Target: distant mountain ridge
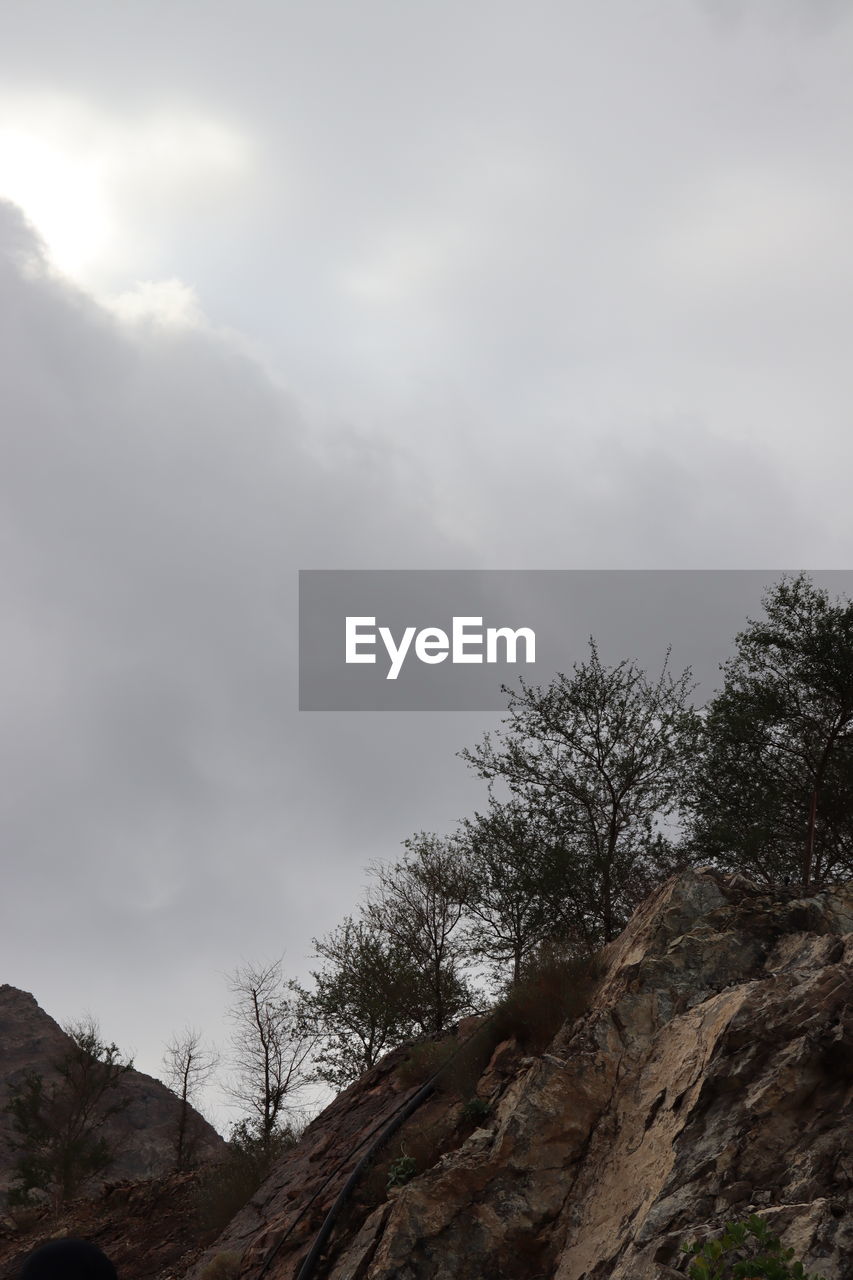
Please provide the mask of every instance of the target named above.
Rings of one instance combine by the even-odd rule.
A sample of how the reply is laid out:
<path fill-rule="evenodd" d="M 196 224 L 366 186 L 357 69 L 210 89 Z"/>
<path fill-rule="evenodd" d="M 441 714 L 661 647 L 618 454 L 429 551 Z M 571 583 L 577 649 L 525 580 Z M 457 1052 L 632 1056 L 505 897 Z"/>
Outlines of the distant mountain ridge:
<path fill-rule="evenodd" d="M 166 1174 L 175 1164 L 175 1139 L 181 1107 L 180 1101 L 161 1081 L 132 1068 L 116 1087 L 120 1094 L 130 1099 L 125 1108 L 107 1121 L 103 1131 L 114 1147 L 117 1160 L 107 1173 L 98 1181 L 102 1184 L 122 1179 L 141 1179 Z M 15 1131 L 5 1106 L 13 1090 L 29 1069 L 49 1079 L 57 1077 L 53 1064 L 62 1058 L 72 1041 L 55 1020 L 40 1007 L 33 995 L 8 984 L 0 984 L 0 1196 L 4 1196 L 14 1180 L 15 1155 L 8 1141 Z M 192 1110 L 192 1122 L 199 1134 L 198 1157 L 202 1160 L 216 1159 L 225 1150 L 224 1140 L 198 1112 Z"/>

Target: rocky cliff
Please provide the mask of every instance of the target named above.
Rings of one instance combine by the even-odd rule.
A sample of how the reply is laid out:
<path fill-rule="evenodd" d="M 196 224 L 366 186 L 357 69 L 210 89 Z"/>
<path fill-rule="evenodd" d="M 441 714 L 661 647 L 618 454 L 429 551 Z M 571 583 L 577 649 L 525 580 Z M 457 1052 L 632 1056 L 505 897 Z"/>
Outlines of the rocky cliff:
<path fill-rule="evenodd" d="M 105 1181 L 126 1178 L 145 1178 L 165 1173 L 173 1167 L 180 1101 L 161 1081 L 132 1069 L 123 1078 L 118 1088 L 121 1095 L 129 1100 L 123 1110 L 107 1122 L 104 1131 L 116 1151 L 116 1160 Z M 33 1070 L 47 1079 L 57 1078 L 53 1063 L 61 1060 L 72 1042 L 57 1023 L 41 1009 L 33 995 L 3 983 L 0 987 L 0 1194 L 7 1190 L 12 1180 L 14 1155 L 8 1143 L 13 1131 L 10 1117 L 3 1110 L 11 1091 L 27 1070 Z M 198 1113 L 192 1112 L 200 1159 L 215 1158 L 224 1150 L 224 1141 Z"/>
<path fill-rule="evenodd" d="M 417 1176 L 389 1195 L 385 1179 L 364 1171 L 341 1209 L 315 1274 L 334 1280 L 647 1280 L 683 1272 L 679 1247 L 753 1211 L 765 1216 L 808 1266 L 831 1280 L 853 1279 L 853 982 L 853 886 L 836 887 L 803 899 L 788 889 L 771 895 L 745 880 L 700 868 L 668 881 L 638 910 L 624 934 L 606 949 L 603 971 L 582 1015 L 563 1025 L 545 1051 L 527 1057 L 510 1041 L 499 1044 L 478 1083 L 480 1127 L 464 1122 L 461 1098 L 433 1097 L 405 1123 L 401 1151 L 416 1154 Z M 330 1206 L 382 1123 L 417 1091 L 401 1067 L 406 1053 L 398 1051 L 335 1100 L 192 1273 L 196 1277 L 215 1254 L 231 1250 L 242 1258 L 241 1275 L 254 1280 L 293 1280 Z"/>

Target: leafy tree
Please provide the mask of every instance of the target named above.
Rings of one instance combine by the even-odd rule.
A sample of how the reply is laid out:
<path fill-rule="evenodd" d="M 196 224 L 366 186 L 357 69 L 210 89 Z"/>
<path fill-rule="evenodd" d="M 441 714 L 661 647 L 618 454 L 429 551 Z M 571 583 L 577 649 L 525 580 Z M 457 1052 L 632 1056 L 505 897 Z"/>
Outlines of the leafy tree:
<path fill-rule="evenodd" d="M 394 864 L 375 864 L 371 870 L 376 880 L 366 908 L 366 916 L 397 952 L 407 956 L 416 973 L 410 1013 L 413 1024 L 424 1034 L 443 1031 L 472 1006 L 473 993 L 465 974 L 465 948 L 463 930 L 466 904 L 472 896 L 473 884 L 460 849 L 450 840 L 423 832 L 405 841 L 406 855 Z"/>
<path fill-rule="evenodd" d="M 324 939 L 314 940 L 315 954 L 324 962 L 322 968 L 312 974 L 316 986 L 306 1001 L 316 1021 L 320 1043 L 315 1066 L 317 1078 L 342 1089 L 374 1065 L 383 1054 L 413 1034 L 420 975 L 409 952 L 371 918 L 363 914 L 356 918 L 348 917 Z"/>
<path fill-rule="evenodd" d="M 16 1154 L 15 1169 L 16 1180 L 9 1200 L 20 1203 L 30 1200 L 35 1190 L 49 1194 L 56 1203 L 65 1203 L 113 1165 L 116 1153 L 104 1129 L 108 1122 L 129 1104 L 130 1098 L 122 1095 L 117 1088 L 133 1062 L 123 1060 L 117 1045 L 103 1041 L 97 1022 L 88 1018 L 63 1028 L 71 1040 L 65 1053 L 52 1064 L 51 1076 L 45 1077 L 32 1070 L 26 1072 L 7 1103 L 15 1134 L 10 1143 Z"/>
<path fill-rule="evenodd" d="M 458 838 L 474 885 L 468 904 L 469 917 L 468 944 L 473 958 L 487 961 L 497 978 L 510 966 L 512 982 L 518 982 L 526 959 L 545 943 L 565 940 L 575 935 L 572 904 L 574 878 L 572 862 L 553 841 L 552 826 L 543 813 L 514 800 L 501 804 L 490 792 L 488 812 L 463 821 Z"/>
<path fill-rule="evenodd" d="M 853 602 L 831 601 L 827 593 L 802 574 L 784 579 L 764 594 L 764 618 L 749 623 L 736 638 L 736 653 L 723 666 L 723 689 L 709 704 L 704 733 L 704 753 L 696 775 L 693 802 L 693 842 L 697 852 L 730 867 L 750 871 L 769 882 L 797 878 L 804 889 L 853 870 Z"/>
<path fill-rule="evenodd" d="M 230 1098 L 248 1112 L 246 1123 L 268 1149 L 272 1148 L 279 1134 L 286 1129 L 286 1118 L 294 1112 L 298 1095 L 310 1079 L 310 1058 L 316 1042 L 316 1033 L 305 1008 L 304 995 L 294 981 L 284 979 L 279 960 L 265 965 L 246 964 L 238 967 L 230 977 L 230 988 L 234 999 L 230 1012 L 233 1025 L 231 1063 L 233 1073 L 227 1089 Z"/>
<path fill-rule="evenodd" d="M 193 1028 L 185 1028 L 183 1032 L 175 1035 L 166 1047 L 163 1061 L 165 1080 L 181 1102 L 175 1138 L 176 1169 L 182 1170 L 192 1163 L 200 1132 L 200 1127 L 191 1105 L 201 1089 L 212 1077 L 218 1063 L 218 1054 L 204 1046 L 200 1032 Z"/>
<path fill-rule="evenodd" d="M 700 719 L 688 700 L 693 687 L 689 669 L 676 678 L 668 672 L 669 652 L 656 682 L 650 682 L 636 663 L 623 661 L 612 667 L 603 666 L 594 639 L 589 639 L 590 659 L 574 666 L 572 675 L 558 674 L 546 689 L 520 682 L 520 692 L 506 687 L 509 713 L 501 730 L 461 754 L 485 780 L 504 782 L 529 811 L 538 808 L 551 824 L 553 845 L 572 868 L 577 923 L 589 949 L 616 936 L 632 910 L 659 876 L 671 868 L 672 850 L 661 824 L 675 815 L 682 800 L 686 766 L 696 748 Z"/>

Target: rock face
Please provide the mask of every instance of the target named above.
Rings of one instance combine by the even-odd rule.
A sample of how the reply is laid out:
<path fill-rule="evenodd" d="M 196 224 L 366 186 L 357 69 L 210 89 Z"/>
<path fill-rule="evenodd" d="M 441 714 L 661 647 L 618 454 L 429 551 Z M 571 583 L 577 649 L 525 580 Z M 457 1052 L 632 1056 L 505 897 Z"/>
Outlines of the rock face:
<path fill-rule="evenodd" d="M 639 908 L 625 932 L 605 952 L 606 969 L 583 1016 L 563 1026 L 545 1053 L 526 1059 L 509 1043 L 499 1046 L 476 1091 L 492 1103 L 491 1116 L 390 1197 L 381 1188 L 344 1209 L 315 1274 L 333 1280 L 653 1280 L 685 1269 L 678 1246 L 716 1231 L 727 1221 L 759 1212 L 810 1269 L 832 1280 L 853 1279 L 853 886 L 840 886 L 804 899 L 787 889 L 771 895 L 746 880 L 701 868 L 670 880 Z M 358 1142 L 408 1096 L 400 1081 L 399 1051 L 342 1095 L 314 1124 L 206 1258 L 226 1249 L 241 1253 L 245 1277 L 293 1280 L 326 1211 L 363 1151 Z"/>
<path fill-rule="evenodd" d="M 103 1131 L 115 1148 L 117 1159 L 103 1182 L 124 1178 L 145 1178 L 166 1173 L 173 1167 L 176 1133 L 180 1107 L 179 1099 L 161 1082 L 141 1072 L 130 1070 L 117 1088 L 129 1101 L 124 1109 L 108 1121 Z M 7 1141 L 14 1132 L 10 1117 L 3 1110 L 11 1092 L 27 1070 L 32 1070 L 48 1079 L 57 1078 L 53 1064 L 62 1058 L 71 1043 L 70 1039 L 55 1021 L 41 1009 L 32 995 L 4 983 L 0 988 L 0 1192 L 5 1193 L 13 1179 L 14 1154 Z M 198 1135 L 198 1151 L 201 1159 L 217 1158 L 224 1149 L 224 1141 L 201 1116 L 193 1111 L 192 1122 Z"/>

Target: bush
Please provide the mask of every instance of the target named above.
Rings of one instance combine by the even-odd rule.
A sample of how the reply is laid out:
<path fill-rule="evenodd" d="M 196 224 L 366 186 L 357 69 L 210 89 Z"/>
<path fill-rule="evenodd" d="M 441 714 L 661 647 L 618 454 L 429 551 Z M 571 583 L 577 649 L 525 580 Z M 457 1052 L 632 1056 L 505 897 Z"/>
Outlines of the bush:
<path fill-rule="evenodd" d="M 524 1048 L 532 1052 L 543 1052 L 565 1022 L 578 1017 L 588 1009 L 594 988 L 603 971 L 599 957 L 567 955 L 553 948 L 544 948 L 533 958 L 520 979 L 497 1005 L 493 1019 L 496 1041 L 513 1038 Z"/>
<path fill-rule="evenodd" d="M 405 1185 L 414 1177 L 417 1171 L 417 1162 L 412 1156 L 402 1155 L 391 1163 L 388 1172 L 386 1187 L 389 1191 L 393 1188 Z"/>
<path fill-rule="evenodd" d="M 472 1096 L 479 1079 L 486 1067 L 497 1044 L 502 1037 L 490 1017 L 464 1039 L 452 1034 L 438 1039 L 421 1042 L 412 1046 L 407 1057 L 399 1068 L 399 1078 L 406 1088 L 421 1085 L 435 1075 L 435 1091 L 446 1096 L 462 1098 Z"/>
<path fill-rule="evenodd" d="M 473 1033 L 463 1040 L 454 1034 L 414 1044 L 398 1070 L 400 1082 L 406 1087 L 421 1085 L 434 1076 L 436 1092 L 459 1097 L 471 1096 L 497 1045 L 506 1039 L 514 1039 L 529 1052 L 542 1052 L 567 1020 L 577 1018 L 588 1009 L 595 986 L 604 971 L 600 956 L 568 955 L 554 947 L 544 947 L 531 959 L 521 977 Z"/>
<path fill-rule="evenodd" d="M 405 1089 L 422 1086 L 447 1060 L 458 1044 L 454 1036 L 444 1036 L 439 1039 L 434 1039 L 418 1042 L 412 1045 L 407 1055 L 398 1068 L 398 1078 Z"/>
<path fill-rule="evenodd" d="M 232 1128 L 225 1159 L 205 1171 L 196 1190 L 196 1212 L 200 1228 L 207 1239 L 215 1238 L 255 1193 L 265 1180 L 278 1160 L 297 1143 L 298 1135 L 290 1130 L 281 1130 L 265 1138 L 254 1132 L 245 1121 Z"/>
<path fill-rule="evenodd" d="M 478 1125 L 490 1117 L 492 1109 L 490 1104 L 485 1098 L 474 1097 L 464 1104 L 460 1118 L 463 1123 L 471 1123 Z"/>
<path fill-rule="evenodd" d="M 372 1208 L 386 1200 L 389 1188 L 401 1184 L 398 1177 L 407 1170 L 422 1173 L 432 1168 L 443 1154 L 459 1145 L 458 1126 L 454 1109 L 441 1106 L 431 1108 L 427 1105 L 426 1114 L 418 1113 L 407 1121 L 400 1133 L 392 1138 L 387 1147 L 380 1153 L 364 1179 L 359 1191 L 359 1197 L 363 1204 Z"/>
<path fill-rule="evenodd" d="M 822 1277 L 805 1273 L 802 1262 L 793 1261 L 793 1249 L 783 1249 L 779 1238 L 772 1235 L 766 1221 L 756 1214 L 744 1222 L 727 1224 L 722 1235 L 715 1239 L 683 1245 L 683 1251 L 693 1259 L 688 1270 L 689 1280 L 823 1280 Z"/>

